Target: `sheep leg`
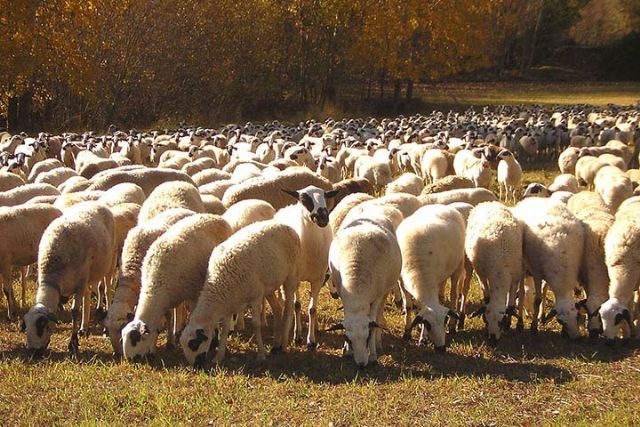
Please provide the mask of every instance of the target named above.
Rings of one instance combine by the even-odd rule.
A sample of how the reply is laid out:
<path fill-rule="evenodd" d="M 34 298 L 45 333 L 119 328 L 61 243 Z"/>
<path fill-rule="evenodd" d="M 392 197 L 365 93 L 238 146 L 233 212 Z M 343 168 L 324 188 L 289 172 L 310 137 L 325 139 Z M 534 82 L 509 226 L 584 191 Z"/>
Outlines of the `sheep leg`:
<path fill-rule="evenodd" d="M 379 344 L 377 342 L 379 339 L 380 328 L 374 328 L 370 332 L 370 338 L 368 344 L 369 350 L 369 354 L 368 363 L 377 363 L 377 349 Z M 376 318 L 376 323 L 379 316 L 380 308 L 383 304 L 386 298 L 386 295 L 382 297 L 375 300 L 370 309 L 370 318 Z"/>
<path fill-rule="evenodd" d="M 260 362 L 264 361 L 266 359 L 266 355 L 263 341 L 262 336 L 262 320 L 260 314 L 262 310 L 263 302 L 263 298 L 261 297 L 251 302 L 252 312 L 252 323 L 254 330 L 256 341 L 258 348 L 257 361 Z"/>
<path fill-rule="evenodd" d="M 167 327 L 167 337 L 166 350 L 173 350 L 177 341 L 175 335 L 174 330 L 174 326 L 176 319 L 176 309 L 172 309 L 165 313 L 165 320 Z"/>
<path fill-rule="evenodd" d="M 270 306 L 273 314 L 273 321 L 274 343 L 280 343 L 282 339 L 281 337 L 282 327 L 282 307 L 280 304 L 279 298 L 273 293 L 265 297 Z M 262 310 L 264 311 L 264 302 Z"/>
<path fill-rule="evenodd" d="M 91 310 L 91 287 L 85 285 L 82 295 L 82 317 L 81 328 L 78 334 L 88 337 L 89 335 L 89 326 Z"/>
<path fill-rule="evenodd" d="M 394 303 L 397 308 L 401 308 L 403 305 L 402 292 L 400 288 L 399 284 L 395 284 L 392 288 L 392 293 L 394 301 Z"/>
<path fill-rule="evenodd" d="M 524 275 L 519 282 L 519 286 L 517 291 L 518 293 L 518 314 L 519 314 L 516 330 L 521 333 L 524 329 L 524 312 L 525 288 L 524 283 L 525 277 L 524 279 Z"/>
<path fill-rule="evenodd" d="M 534 308 L 533 319 L 530 328 L 531 333 L 533 334 L 537 333 L 539 316 L 543 298 L 542 297 L 542 282 L 540 278 L 534 277 L 535 295 Z"/>
<path fill-rule="evenodd" d="M 502 201 L 503 199 L 503 185 L 499 183 L 498 185 L 499 189 L 499 201 Z"/>
<path fill-rule="evenodd" d="M 26 296 L 27 280 L 30 270 L 30 266 L 24 266 L 22 267 L 21 268 L 21 305 L 22 307 L 26 307 Z"/>
<path fill-rule="evenodd" d="M 83 298 L 83 294 L 79 293 L 75 293 L 71 308 L 72 322 L 72 331 L 70 339 L 68 346 L 68 352 L 72 355 L 76 355 L 79 349 L 78 326 L 79 319 L 78 318 L 80 314 L 79 305 Z"/>
<path fill-rule="evenodd" d="M 299 280 L 296 278 L 287 278 L 284 284 L 284 309 L 282 325 L 282 331 L 280 335 L 281 340 L 279 344 L 280 349 L 284 351 L 289 343 L 290 331 L 292 325 L 295 293 L 299 284 Z"/>
<path fill-rule="evenodd" d="M 301 304 L 300 299 L 299 290 L 295 290 L 294 314 L 294 331 L 293 335 L 294 337 L 294 341 L 297 345 L 302 343 L 302 331 Z"/>
<path fill-rule="evenodd" d="M 222 321 L 222 328 L 220 332 L 220 339 L 218 345 L 218 350 L 213 360 L 214 363 L 217 364 L 221 363 L 225 356 L 230 326 L 231 316 L 226 316 Z"/>
<path fill-rule="evenodd" d="M 3 269 L 1 276 L 2 276 L 2 284 L 3 292 L 7 300 L 8 312 L 8 316 L 9 320 L 13 321 L 15 316 L 16 310 L 16 302 L 14 298 L 11 273 L 11 266 L 6 267 L 8 268 Z"/>
<path fill-rule="evenodd" d="M 311 282 L 311 294 L 308 311 L 309 317 L 309 327 L 307 339 L 307 349 L 311 351 L 315 350 L 317 344 L 316 337 L 316 332 L 318 327 L 317 316 L 317 310 L 316 306 L 320 290 L 323 284 L 323 277 L 322 279 Z"/>
<path fill-rule="evenodd" d="M 462 287 L 459 293 L 459 304 L 457 305 L 460 317 L 460 319 L 458 322 L 458 330 L 463 330 L 466 313 L 466 306 L 468 298 L 468 293 L 470 289 L 470 285 L 472 277 L 473 271 L 473 267 L 470 261 L 465 256 L 464 267 L 464 274 L 462 282 Z"/>

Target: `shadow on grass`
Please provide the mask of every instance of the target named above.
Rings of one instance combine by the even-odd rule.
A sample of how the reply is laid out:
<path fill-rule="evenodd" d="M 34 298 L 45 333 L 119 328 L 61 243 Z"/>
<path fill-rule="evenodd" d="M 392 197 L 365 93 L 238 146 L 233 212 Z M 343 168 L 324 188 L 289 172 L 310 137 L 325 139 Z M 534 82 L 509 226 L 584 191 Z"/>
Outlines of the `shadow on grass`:
<path fill-rule="evenodd" d="M 377 383 L 393 383 L 409 378 L 437 379 L 463 377 L 481 379 L 488 377 L 523 383 L 546 381 L 565 383 L 575 379 L 571 371 L 550 362 L 551 359 L 570 359 L 591 362 L 614 362 L 630 356 L 639 348 L 638 343 L 608 347 L 602 341 L 583 338 L 572 341 L 562 337 L 557 331 L 542 330 L 533 336 L 528 330 L 523 332 L 508 331 L 494 349 L 486 344 L 484 332 L 478 329 L 464 330 L 450 336 L 450 350 L 446 353 L 436 353 L 431 346 L 419 346 L 415 340 L 408 342 L 395 335 L 383 334 L 383 350 L 380 356 L 380 364 L 359 370 L 351 359 L 342 357 L 340 353 L 344 337 L 337 333 L 319 333 L 319 349 L 310 353 L 304 346 L 291 346 L 286 353 L 269 356 L 266 362 L 257 363 L 254 345 L 247 346 L 252 339 L 250 323 L 242 334 L 234 334 L 233 343 L 220 369 L 239 373 L 252 377 L 270 377 L 276 379 L 304 378 L 315 383 L 334 384 L 343 384 L 355 381 L 373 381 Z M 61 351 L 48 351 L 43 360 L 51 362 L 71 361 L 80 365 L 92 364 L 117 365 L 121 361 L 103 349 L 105 342 L 93 340 L 81 339 L 79 354 L 74 358 Z M 153 369 L 171 370 L 185 367 L 185 361 L 179 349 L 167 350 L 161 346 L 154 359 L 147 362 Z M 23 347 L 23 336 L 14 335 L 8 350 L 0 352 L 0 359 L 19 360 L 26 364 L 42 363 L 43 359 L 33 360 L 29 351 Z M 56 333 L 58 337 L 57 349 L 62 348 L 60 343 L 68 337 L 68 327 L 61 327 Z M 271 337 L 271 328 L 266 328 L 264 336 Z"/>

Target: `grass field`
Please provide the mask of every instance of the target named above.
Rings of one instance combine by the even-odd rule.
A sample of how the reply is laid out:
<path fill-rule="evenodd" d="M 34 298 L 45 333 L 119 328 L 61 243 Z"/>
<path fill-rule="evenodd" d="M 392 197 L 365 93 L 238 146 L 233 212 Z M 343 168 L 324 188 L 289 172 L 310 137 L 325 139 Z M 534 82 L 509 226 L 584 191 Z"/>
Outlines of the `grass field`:
<path fill-rule="evenodd" d="M 508 332 L 495 349 L 486 344 L 480 318 L 467 320 L 466 329 L 452 336 L 447 354 L 435 353 L 431 347 L 418 347 L 415 334 L 412 343 L 403 342 L 401 312 L 390 304 L 385 311 L 391 331 L 383 337 L 383 352 L 378 366 L 360 370 L 351 361 L 341 357 L 341 336 L 337 333 L 320 333 L 318 350 L 311 354 L 300 345 L 261 364 L 255 362 L 256 348 L 250 330 L 230 338 L 230 351 L 223 365 L 209 372 L 195 372 L 185 366 L 180 352 L 161 350 L 151 365 L 134 365 L 114 360 L 108 339 L 96 334 L 80 341 L 81 353 L 76 361 L 65 354 L 69 331 L 69 323 L 63 323 L 52 338 L 50 355 L 44 360 L 31 361 L 24 347 L 24 335 L 20 333 L 18 323 L 7 322 L 3 301 L 0 318 L 0 419 L 3 425 L 184 425 L 274 424 L 279 425 L 465 425 L 478 426 L 509 425 L 638 425 L 640 421 L 640 352 L 637 344 L 607 348 L 601 341 L 584 338 L 571 342 L 561 337 L 556 322 L 542 328 L 538 334 Z M 322 290 L 319 315 L 322 328 L 341 320 L 340 304 Z M 525 181 L 549 181 L 553 175 L 551 169 L 526 173 Z M 480 298 L 475 282 L 472 292 L 472 309 L 477 308 Z"/>
<path fill-rule="evenodd" d="M 429 104 L 458 105 L 473 105 L 477 106 L 488 105 L 537 104 L 548 105 L 588 104 L 602 106 L 609 104 L 626 105 L 634 105 L 640 102 L 640 82 L 583 82 L 579 84 L 556 82 L 482 82 L 480 83 L 445 83 L 418 85 L 415 93 L 418 98 Z"/>

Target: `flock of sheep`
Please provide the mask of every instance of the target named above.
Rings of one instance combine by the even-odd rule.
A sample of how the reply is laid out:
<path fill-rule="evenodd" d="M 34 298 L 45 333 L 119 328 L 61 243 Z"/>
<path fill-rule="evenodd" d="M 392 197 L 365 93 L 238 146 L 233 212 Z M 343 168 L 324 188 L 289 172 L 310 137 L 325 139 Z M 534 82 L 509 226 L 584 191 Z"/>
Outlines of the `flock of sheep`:
<path fill-rule="evenodd" d="M 12 269 L 19 266 L 22 277 L 21 305 L 25 307 L 28 267 L 37 265 L 37 295 L 21 322 L 28 348 L 38 357 L 46 351 L 62 306 L 72 297 L 70 353 L 79 350 L 79 337 L 88 334 L 93 320 L 109 337 L 115 353 L 129 360 L 140 360 L 155 353 L 158 334 L 166 329 L 168 346 L 180 346 L 189 364 L 201 367 L 224 359 L 229 331 L 242 329 L 249 307 L 260 361 L 267 357 L 262 332 L 269 304 L 273 328 L 272 353 L 286 350 L 289 343 L 304 341 L 300 291 L 309 289 L 306 346 L 313 351 L 318 341 L 318 294 L 324 285 L 343 304 L 344 320 L 325 330 L 344 330 L 344 351 L 361 367 L 376 362 L 385 325 L 384 307 L 391 295 L 405 315 L 404 339 L 418 327 L 421 342 L 431 341 L 437 351 L 445 351 L 447 334 L 464 327 L 465 316 L 483 316 L 489 341 L 495 343 L 516 317 L 516 328 L 521 331 L 528 315 L 532 332 L 556 316 L 564 334 L 575 339 L 585 327 L 590 337 L 604 336 L 608 342 L 633 336 L 640 276 L 640 196 L 633 196 L 640 179 L 638 159 L 640 113 L 636 107 L 573 108 L 512 107 L 379 119 L 309 121 L 292 126 L 279 123 L 230 125 L 220 129 L 186 128 L 154 133 L 123 132 L 111 127 L 106 134 L 20 135 L 0 134 L 0 236 L 0 273 L 10 321 L 17 320 L 19 306 L 13 292 Z M 522 192 L 522 164 L 540 157 L 557 161 L 561 172 L 549 187 L 533 182 Z M 468 293 L 474 271 L 485 295 L 480 309 L 468 314 Z M 546 288 L 553 292 L 555 305 L 547 311 L 544 306 Z M 488 190 L 496 176 L 500 196 Z"/>

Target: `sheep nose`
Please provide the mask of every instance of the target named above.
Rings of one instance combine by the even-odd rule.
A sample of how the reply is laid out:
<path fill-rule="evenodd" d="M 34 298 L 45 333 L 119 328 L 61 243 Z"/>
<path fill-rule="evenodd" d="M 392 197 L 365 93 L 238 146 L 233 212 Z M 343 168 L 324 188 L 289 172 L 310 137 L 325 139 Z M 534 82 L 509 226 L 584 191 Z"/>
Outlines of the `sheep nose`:
<path fill-rule="evenodd" d="M 446 346 L 444 345 L 440 346 L 436 346 L 435 348 L 435 351 L 439 353 L 445 353 L 446 351 Z"/>
<path fill-rule="evenodd" d="M 496 346 L 497 344 L 497 338 L 496 334 L 493 334 L 493 333 L 489 335 L 489 344 L 492 346 Z"/>
<path fill-rule="evenodd" d="M 360 368 L 361 369 L 366 367 L 366 363 L 362 362 L 358 362 L 360 363 L 357 363 L 358 368 Z"/>
<path fill-rule="evenodd" d="M 134 356 L 131 360 L 135 363 L 141 363 L 142 361 L 143 360 L 141 355 L 138 355 Z"/>
<path fill-rule="evenodd" d="M 599 336 L 600 332 L 598 329 L 590 329 L 589 332 L 589 338 L 595 339 L 596 338 Z"/>
<path fill-rule="evenodd" d="M 197 355 L 194 362 L 194 368 L 198 370 L 203 370 L 205 366 L 206 360 L 206 352 L 205 354 L 204 352 Z"/>

